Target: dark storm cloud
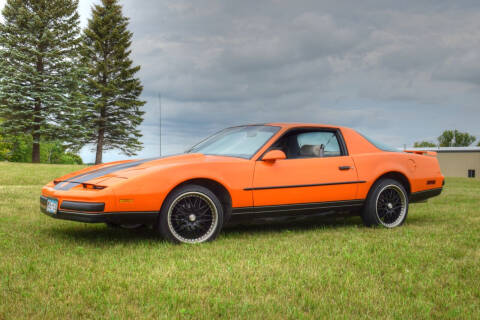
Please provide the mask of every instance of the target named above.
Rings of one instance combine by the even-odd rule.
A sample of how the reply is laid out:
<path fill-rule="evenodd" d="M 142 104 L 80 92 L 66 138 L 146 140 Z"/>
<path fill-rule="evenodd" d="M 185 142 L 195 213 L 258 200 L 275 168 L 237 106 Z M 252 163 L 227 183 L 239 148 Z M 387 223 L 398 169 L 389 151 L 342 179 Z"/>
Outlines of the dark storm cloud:
<path fill-rule="evenodd" d="M 161 91 L 164 151 L 171 153 L 181 151 L 201 138 L 229 125 L 275 121 L 295 121 L 329 123 L 351 126 L 387 143 L 398 146 L 422 139 L 434 139 L 445 128 L 456 128 L 480 135 L 479 120 L 480 50 L 480 3 L 476 1 L 371 1 L 278 1 L 230 1 L 220 0 L 192 1 L 124 0 L 124 14 L 130 17 L 130 29 L 134 32 L 133 55 L 135 63 L 142 65 L 140 76 L 145 87 L 143 98 L 147 100 L 145 121 L 142 128 L 146 148 L 140 156 L 151 156 L 158 152 L 158 129 L 159 119 L 157 95 Z M 112 153 L 110 159 L 118 157 Z"/>

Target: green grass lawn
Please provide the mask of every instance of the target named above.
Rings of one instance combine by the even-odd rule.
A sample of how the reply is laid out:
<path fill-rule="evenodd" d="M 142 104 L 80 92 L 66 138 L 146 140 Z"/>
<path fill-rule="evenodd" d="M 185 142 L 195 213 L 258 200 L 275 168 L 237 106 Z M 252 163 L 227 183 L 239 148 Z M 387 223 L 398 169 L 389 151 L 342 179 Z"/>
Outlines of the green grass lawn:
<path fill-rule="evenodd" d="M 238 227 L 224 231 L 215 242 L 199 245 L 172 245 L 161 241 L 148 229 L 133 231 L 110 229 L 105 226 L 56 220 L 39 213 L 39 198 L 41 186 L 55 177 L 79 168 L 75 166 L 15 164 L 0 163 L 0 319 L 39 318 L 166 318 L 206 319 L 217 318 L 281 319 L 288 318 L 383 318 L 387 319 L 426 318 L 480 318 L 480 181 L 459 178 L 448 179 L 443 194 L 424 204 L 412 204 L 405 226 L 392 230 L 364 228 L 359 218 L 343 218 L 285 225 Z"/>

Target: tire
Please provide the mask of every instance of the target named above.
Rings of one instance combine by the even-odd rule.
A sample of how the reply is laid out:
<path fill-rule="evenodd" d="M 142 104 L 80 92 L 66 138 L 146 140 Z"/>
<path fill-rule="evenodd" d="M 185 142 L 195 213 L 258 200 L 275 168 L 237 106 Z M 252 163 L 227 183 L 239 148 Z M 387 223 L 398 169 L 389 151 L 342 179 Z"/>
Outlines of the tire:
<path fill-rule="evenodd" d="M 381 179 L 374 184 L 371 189 L 367 198 L 362 214 L 362 220 L 366 226 L 382 226 L 388 228 L 394 228 L 403 224 L 407 217 L 409 202 L 408 195 L 403 185 L 397 181 L 392 179 Z"/>
<path fill-rule="evenodd" d="M 157 230 L 164 239 L 173 243 L 200 243 L 214 240 L 218 235 L 223 225 L 223 219 L 224 217 L 223 208 L 219 199 L 213 192 L 203 186 L 195 185 L 186 185 L 175 190 L 168 195 L 162 206 L 158 222 Z"/>

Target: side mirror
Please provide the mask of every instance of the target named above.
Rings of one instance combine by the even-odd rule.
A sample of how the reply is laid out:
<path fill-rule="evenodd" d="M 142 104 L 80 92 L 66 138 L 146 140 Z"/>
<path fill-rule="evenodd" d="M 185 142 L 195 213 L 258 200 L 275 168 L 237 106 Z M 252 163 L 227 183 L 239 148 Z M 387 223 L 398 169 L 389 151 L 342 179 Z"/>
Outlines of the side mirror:
<path fill-rule="evenodd" d="M 270 150 L 272 151 L 268 151 L 263 157 L 262 160 L 265 161 L 274 161 L 279 160 L 286 159 L 286 156 L 284 152 L 280 150 Z"/>

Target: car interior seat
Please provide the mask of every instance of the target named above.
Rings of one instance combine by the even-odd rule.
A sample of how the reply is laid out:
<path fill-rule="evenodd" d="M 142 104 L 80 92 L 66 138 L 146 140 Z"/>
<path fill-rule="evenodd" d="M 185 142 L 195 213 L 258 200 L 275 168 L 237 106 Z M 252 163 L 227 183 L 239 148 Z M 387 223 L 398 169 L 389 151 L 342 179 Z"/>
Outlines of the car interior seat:
<path fill-rule="evenodd" d="M 319 145 L 304 145 L 300 148 L 299 152 L 299 156 L 302 157 L 324 157 L 325 153 L 323 144 Z"/>

